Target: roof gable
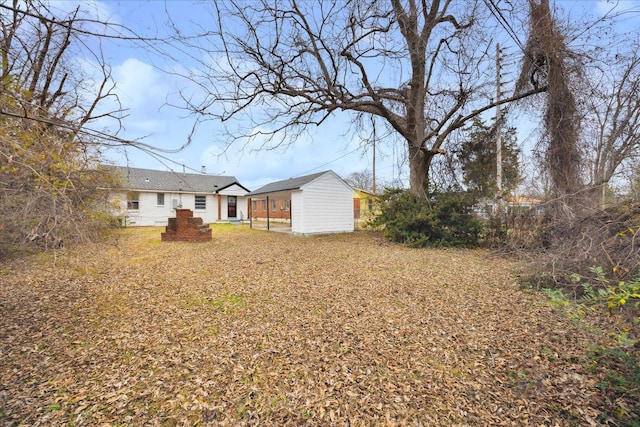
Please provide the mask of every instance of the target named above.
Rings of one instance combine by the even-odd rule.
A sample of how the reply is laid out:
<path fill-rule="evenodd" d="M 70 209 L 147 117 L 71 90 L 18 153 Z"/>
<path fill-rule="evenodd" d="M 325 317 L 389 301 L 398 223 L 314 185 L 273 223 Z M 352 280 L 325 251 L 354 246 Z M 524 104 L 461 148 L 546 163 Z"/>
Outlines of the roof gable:
<path fill-rule="evenodd" d="M 232 183 L 216 190 L 217 193 L 225 195 L 240 195 L 244 196 L 251 191 L 246 188 L 237 182 Z"/>
<path fill-rule="evenodd" d="M 179 173 L 174 171 L 164 171 L 129 167 L 113 166 L 105 166 L 112 169 L 123 178 L 125 187 L 130 190 L 147 191 L 183 192 L 204 193 L 215 193 L 221 189 L 226 188 L 234 184 L 240 185 L 235 177 L 231 176 L 210 175 L 202 174 Z"/>
<path fill-rule="evenodd" d="M 376 193 L 358 188 L 354 188 L 356 187 L 353 188 L 356 194 L 357 195 L 363 197 L 379 197 Z"/>
<path fill-rule="evenodd" d="M 326 171 L 323 175 L 320 175 L 323 177 L 327 175 L 331 175 L 332 176 L 346 189 L 353 193 L 354 191 L 353 187 L 350 185 L 341 177 L 333 171 L 329 170 L 330 171 Z M 312 183 L 315 179 L 305 184 L 305 186 Z M 315 178 L 319 180 L 320 177 Z"/>

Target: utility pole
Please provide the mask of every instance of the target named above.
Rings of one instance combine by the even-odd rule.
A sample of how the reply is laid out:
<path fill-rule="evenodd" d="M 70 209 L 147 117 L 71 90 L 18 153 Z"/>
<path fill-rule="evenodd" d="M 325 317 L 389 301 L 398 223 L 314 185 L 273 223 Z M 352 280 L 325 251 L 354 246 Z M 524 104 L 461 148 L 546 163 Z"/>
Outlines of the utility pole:
<path fill-rule="evenodd" d="M 496 186 L 499 199 L 502 194 L 502 146 L 501 123 L 501 107 L 498 103 L 496 106 Z M 497 71 L 496 82 L 496 103 L 499 102 L 501 95 L 501 84 L 500 80 L 501 74 L 501 53 L 499 44 L 496 44 L 496 67 Z"/>
<path fill-rule="evenodd" d="M 373 173 L 372 187 L 372 191 L 375 195 L 376 193 L 376 131 L 375 120 L 372 115 L 373 137 L 373 168 L 372 175 Z"/>

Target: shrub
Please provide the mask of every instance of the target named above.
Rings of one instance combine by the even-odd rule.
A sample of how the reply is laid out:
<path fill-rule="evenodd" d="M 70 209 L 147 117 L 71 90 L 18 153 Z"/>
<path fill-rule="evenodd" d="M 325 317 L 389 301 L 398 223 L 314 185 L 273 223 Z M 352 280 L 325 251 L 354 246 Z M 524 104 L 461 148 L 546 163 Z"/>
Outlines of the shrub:
<path fill-rule="evenodd" d="M 482 223 L 470 214 L 473 200 L 464 193 L 454 192 L 444 193 L 440 192 L 431 194 L 427 199 L 420 198 L 405 190 L 397 189 L 385 190 L 379 201 L 379 207 L 380 215 L 376 216 L 371 225 L 382 229 L 383 234 L 390 240 L 414 247 L 436 246 L 441 247 L 472 247 L 477 245 L 482 232 Z"/>

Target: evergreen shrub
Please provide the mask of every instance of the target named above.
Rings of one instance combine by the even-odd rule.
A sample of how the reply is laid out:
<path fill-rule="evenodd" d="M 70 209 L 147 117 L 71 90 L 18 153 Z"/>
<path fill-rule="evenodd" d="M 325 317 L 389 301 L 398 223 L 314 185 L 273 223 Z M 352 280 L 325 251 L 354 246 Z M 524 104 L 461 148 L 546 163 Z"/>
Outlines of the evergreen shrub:
<path fill-rule="evenodd" d="M 483 226 L 480 220 L 471 215 L 473 199 L 465 193 L 459 192 L 434 192 L 426 198 L 419 198 L 407 190 L 397 189 L 390 189 L 385 192 L 378 201 L 380 214 L 374 218 L 371 225 L 382 230 L 385 237 L 392 241 L 401 243 L 411 247 L 476 247 L 482 235 Z"/>

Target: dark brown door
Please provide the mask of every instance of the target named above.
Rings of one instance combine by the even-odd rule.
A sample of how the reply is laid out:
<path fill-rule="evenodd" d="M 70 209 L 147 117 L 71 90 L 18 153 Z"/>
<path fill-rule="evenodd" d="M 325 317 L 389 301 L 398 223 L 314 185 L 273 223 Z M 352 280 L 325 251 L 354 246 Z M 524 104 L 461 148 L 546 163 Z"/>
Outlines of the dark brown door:
<path fill-rule="evenodd" d="M 227 197 L 228 205 L 228 218 L 235 218 L 237 215 L 236 210 L 237 212 L 236 206 L 237 208 L 237 197 L 235 196 L 229 196 Z"/>

